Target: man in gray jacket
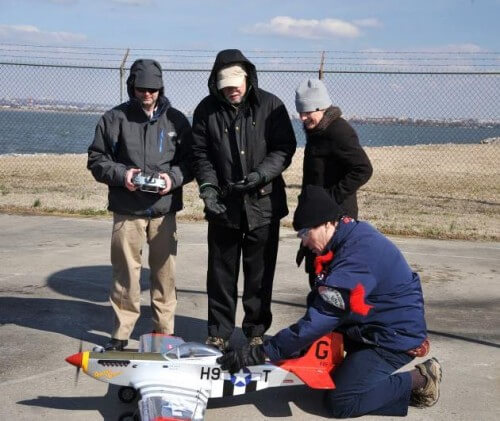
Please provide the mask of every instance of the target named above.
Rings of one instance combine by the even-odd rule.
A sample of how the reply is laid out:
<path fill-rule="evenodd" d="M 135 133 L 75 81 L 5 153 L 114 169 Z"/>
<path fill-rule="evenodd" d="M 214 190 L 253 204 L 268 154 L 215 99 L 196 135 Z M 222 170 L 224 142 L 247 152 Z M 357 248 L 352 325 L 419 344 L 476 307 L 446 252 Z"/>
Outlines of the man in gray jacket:
<path fill-rule="evenodd" d="M 105 345 L 105 350 L 123 350 L 140 315 L 140 281 L 142 249 L 146 241 L 149 245 L 150 284 L 153 330 L 158 333 L 172 334 L 174 330 L 174 316 L 176 304 L 175 277 L 175 257 L 177 253 L 176 212 L 182 209 L 182 185 L 192 180 L 188 168 L 187 155 L 192 134 L 189 122 L 181 112 L 170 106 L 169 100 L 165 97 L 161 65 L 154 60 L 140 59 L 133 62 L 127 82 L 127 88 L 130 100 L 105 113 L 101 118 L 96 128 L 94 140 L 88 151 L 88 167 L 96 180 L 109 185 L 108 208 L 113 214 L 113 227 L 111 243 L 112 282 L 110 301 L 115 314 L 115 320 L 110 342 Z M 139 173 L 156 178 L 161 185 L 156 192 L 143 191 L 134 179 Z"/>

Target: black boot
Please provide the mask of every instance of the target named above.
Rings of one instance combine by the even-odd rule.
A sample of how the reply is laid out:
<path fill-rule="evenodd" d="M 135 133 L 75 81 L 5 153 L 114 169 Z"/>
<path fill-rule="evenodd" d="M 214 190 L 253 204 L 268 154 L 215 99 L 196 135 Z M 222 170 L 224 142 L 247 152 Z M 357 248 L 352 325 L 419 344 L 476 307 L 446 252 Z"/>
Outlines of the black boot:
<path fill-rule="evenodd" d="M 118 340 L 120 339 L 111 338 L 111 340 L 104 346 L 104 350 L 107 351 L 123 351 L 124 349 L 128 344 L 128 340 Z"/>

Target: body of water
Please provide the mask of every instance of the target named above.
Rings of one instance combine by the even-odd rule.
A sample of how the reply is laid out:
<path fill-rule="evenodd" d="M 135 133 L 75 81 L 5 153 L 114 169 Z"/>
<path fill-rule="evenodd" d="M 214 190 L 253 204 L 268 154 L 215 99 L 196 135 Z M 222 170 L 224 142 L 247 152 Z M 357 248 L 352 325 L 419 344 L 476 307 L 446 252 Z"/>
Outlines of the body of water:
<path fill-rule="evenodd" d="M 100 114 L 91 114 L 67 112 L 50 112 L 16 111 L 0 110 L 0 154 L 65 153 L 85 153 L 94 136 L 95 126 L 100 118 Z M 382 124 L 366 123 L 352 123 L 363 146 L 381 146 L 454 143 L 461 144 L 478 143 L 485 138 L 500 137 L 500 124 L 485 126 L 456 126 L 386 123 Z M 303 146 L 305 142 L 301 121 L 292 120 L 299 146 Z"/>

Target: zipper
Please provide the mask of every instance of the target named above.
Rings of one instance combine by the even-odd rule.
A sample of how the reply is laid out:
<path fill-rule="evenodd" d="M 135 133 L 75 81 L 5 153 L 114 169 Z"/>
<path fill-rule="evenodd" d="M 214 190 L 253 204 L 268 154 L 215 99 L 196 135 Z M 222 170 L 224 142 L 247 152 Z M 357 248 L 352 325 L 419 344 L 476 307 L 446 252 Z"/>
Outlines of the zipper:
<path fill-rule="evenodd" d="M 147 140 L 147 134 L 149 122 L 147 122 L 144 127 L 143 140 L 143 166 L 142 171 L 146 172 L 146 154 L 147 144 L 146 146 Z"/>
<path fill-rule="evenodd" d="M 159 150 L 160 154 L 161 154 L 163 150 L 164 140 L 164 129 L 161 129 L 159 137 Z"/>

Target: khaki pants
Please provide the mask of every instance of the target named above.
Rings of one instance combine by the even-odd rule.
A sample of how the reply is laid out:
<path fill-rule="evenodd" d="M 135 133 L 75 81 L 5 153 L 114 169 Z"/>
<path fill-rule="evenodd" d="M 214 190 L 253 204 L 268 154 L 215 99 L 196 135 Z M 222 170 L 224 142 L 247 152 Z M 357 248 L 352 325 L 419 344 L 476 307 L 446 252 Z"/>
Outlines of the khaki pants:
<path fill-rule="evenodd" d="M 175 257 L 177 253 L 177 241 L 175 213 L 156 218 L 139 217 L 114 213 L 113 219 L 113 229 L 111 243 L 112 285 L 110 295 L 110 301 L 115 314 L 115 319 L 112 337 L 118 339 L 125 340 L 129 338 L 140 315 L 140 306 L 141 290 L 140 283 L 142 249 L 146 241 L 149 246 L 150 288 L 153 329 L 158 333 L 174 334 L 174 316 L 177 303 L 175 285 Z"/>

